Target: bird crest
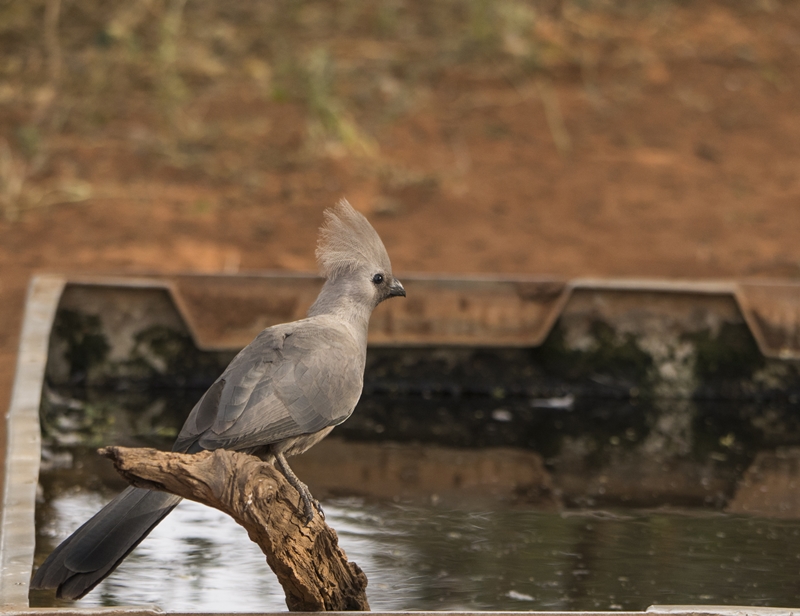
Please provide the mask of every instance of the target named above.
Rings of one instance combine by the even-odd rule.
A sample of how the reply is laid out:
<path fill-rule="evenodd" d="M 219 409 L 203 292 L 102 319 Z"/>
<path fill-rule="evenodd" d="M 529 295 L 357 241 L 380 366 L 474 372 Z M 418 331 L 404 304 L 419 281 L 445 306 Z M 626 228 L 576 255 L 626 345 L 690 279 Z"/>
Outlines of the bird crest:
<path fill-rule="evenodd" d="M 317 262 L 323 275 L 332 280 L 338 276 L 363 267 L 372 268 L 387 273 L 391 273 L 391 264 L 385 248 L 376 231 L 363 215 L 356 211 L 346 199 L 342 199 L 332 208 L 327 209 L 324 213 L 325 220 L 320 232 L 316 253 Z"/>

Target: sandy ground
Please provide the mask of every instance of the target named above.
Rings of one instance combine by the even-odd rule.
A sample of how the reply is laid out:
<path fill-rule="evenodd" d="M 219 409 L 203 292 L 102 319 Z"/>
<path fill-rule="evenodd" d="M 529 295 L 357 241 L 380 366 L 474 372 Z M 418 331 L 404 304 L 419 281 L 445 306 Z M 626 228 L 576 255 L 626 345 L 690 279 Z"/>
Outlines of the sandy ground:
<path fill-rule="evenodd" d="M 29 187 L 59 187 L 55 197 L 0 221 L 0 401 L 8 400 L 27 282 L 35 272 L 314 271 L 314 244 L 323 209 L 345 196 L 372 220 L 388 247 L 396 272 L 521 273 L 583 276 L 713 278 L 745 277 L 798 278 L 800 269 L 800 10 L 795 3 L 763 2 L 757 10 L 738 3 L 670 3 L 658 16 L 604 12 L 561 15 L 600 60 L 585 63 L 563 62 L 542 73 L 514 72 L 495 62 L 449 64 L 407 89 L 414 95 L 402 111 L 380 122 L 356 105 L 351 114 L 370 138 L 363 151 L 340 140 L 310 141 L 308 102 L 265 96 L 250 82 L 222 87 L 213 80 L 186 107 L 188 115 L 202 105 L 202 122 L 217 134 L 204 151 L 202 139 L 193 142 L 198 155 L 193 159 L 165 154 L 148 114 L 135 111 L 142 98 L 132 94 L 125 114 L 117 97 L 108 100 L 115 113 L 100 126 L 67 123 L 48 137 L 46 165 L 26 180 Z M 396 43 L 375 41 L 363 33 L 351 40 L 331 39 L 329 48 L 350 57 L 376 57 Z M 0 131 L 9 141 L 28 116 L 21 100 L 0 94 Z M 561 20 L 539 20 L 541 36 L 558 40 Z M 397 77 L 379 89 L 386 98 L 405 82 Z M 514 38 L 503 41 L 509 57 L 514 55 Z"/>

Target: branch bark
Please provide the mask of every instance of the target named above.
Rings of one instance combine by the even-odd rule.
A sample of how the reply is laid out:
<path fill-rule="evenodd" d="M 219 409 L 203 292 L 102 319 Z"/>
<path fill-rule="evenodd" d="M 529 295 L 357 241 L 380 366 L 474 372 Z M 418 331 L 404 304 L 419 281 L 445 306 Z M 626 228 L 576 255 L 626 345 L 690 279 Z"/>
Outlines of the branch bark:
<path fill-rule="evenodd" d="M 258 544 L 285 592 L 289 611 L 321 611 L 370 610 L 365 593 L 367 578 L 357 564 L 347 561 L 346 553 L 339 547 L 336 532 L 318 515 L 307 525 L 303 522 L 304 512 L 298 493 L 272 465 L 250 455 L 225 450 L 209 451 L 191 455 L 144 448 L 107 447 L 99 450 L 100 454 L 112 460 L 117 471 L 134 486 L 169 492 L 223 511 L 246 529 L 251 540 Z"/>

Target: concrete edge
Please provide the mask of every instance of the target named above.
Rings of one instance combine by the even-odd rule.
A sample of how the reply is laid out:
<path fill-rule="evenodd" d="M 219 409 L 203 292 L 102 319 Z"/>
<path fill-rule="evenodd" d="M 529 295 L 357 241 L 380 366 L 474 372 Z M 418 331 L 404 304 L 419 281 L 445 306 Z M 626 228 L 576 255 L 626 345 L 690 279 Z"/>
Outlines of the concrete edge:
<path fill-rule="evenodd" d="M 5 480 L 0 513 L 0 601 L 4 607 L 27 607 L 29 586 L 35 546 L 35 507 L 41 451 L 41 438 L 39 412 L 51 328 L 59 301 L 66 282 L 61 276 L 35 276 L 29 284 L 10 405 L 6 420 L 7 428 L 6 456 L 4 466 Z"/>
<path fill-rule="evenodd" d="M 409 274 L 401 277 L 408 282 L 465 284 L 474 283 L 479 285 L 496 283 L 515 284 L 544 283 L 559 283 L 563 286 L 556 300 L 547 310 L 547 314 L 535 335 L 519 344 L 526 346 L 538 346 L 545 340 L 573 295 L 577 291 L 644 292 L 671 294 L 689 294 L 701 296 L 730 296 L 737 304 L 743 319 L 753 334 L 761 351 L 765 356 L 783 359 L 795 359 L 771 348 L 764 338 L 759 325 L 749 314 L 748 305 L 742 285 L 749 284 L 746 280 L 701 280 L 618 278 L 599 279 L 591 278 L 564 279 L 546 276 L 504 275 L 475 275 Z M 182 280 L 226 278 L 253 279 L 277 278 L 284 281 L 293 279 L 312 280 L 320 277 L 310 273 L 270 272 L 257 272 L 231 275 L 219 274 L 159 274 L 132 276 L 96 275 L 72 275 L 64 278 L 69 285 L 102 286 L 148 289 L 158 289 L 166 291 L 177 312 L 186 325 L 191 338 L 199 349 L 207 351 L 229 350 L 229 346 L 216 344 L 203 339 L 197 318 L 183 297 L 180 284 Z M 767 281 L 759 284 L 769 286 L 792 286 L 800 289 L 800 283 L 774 283 Z M 416 346 L 415 342 L 407 346 Z"/>
<path fill-rule="evenodd" d="M 654 605 L 647 608 L 646 614 L 654 614 L 676 616 L 744 616 L 748 615 L 761 616 L 792 616 L 800 613 L 800 609 L 759 607 L 751 606 L 726 606 L 704 605 Z"/>
<path fill-rule="evenodd" d="M 623 611 L 511 611 L 504 612 L 484 611 L 447 611 L 435 612 L 419 611 L 397 612 L 370 612 L 375 616 L 439 616 L 446 614 L 453 616 L 633 616 L 650 616 L 654 614 L 668 614 L 672 616 L 792 616 L 800 614 L 800 610 L 794 610 L 787 608 L 770 608 L 747 606 L 730 606 L 690 605 L 672 606 L 650 606 L 646 611 L 637 612 Z M 165 612 L 151 608 L 114 607 L 81 609 L 61 608 L 0 609 L 2 616 L 80 616 L 162 616 Z M 275 614 L 284 614 L 287 612 L 267 613 L 239 612 L 231 613 L 213 613 L 217 616 L 271 616 Z M 203 613 L 169 612 L 169 616 L 196 616 Z M 352 616 L 353 612 L 327 612 L 334 616 Z M 308 616 L 319 613 L 296 612 L 296 614 Z"/>
<path fill-rule="evenodd" d="M 0 613 L 4 616 L 109 616 L 113 615 L 118 616 L 162 616 L 166 613 L 155 607 L 119 607 L 77 608 L 60 608 L 58 607 L 46 608 L 39 607 L 35 608 L 14 608 L 0 607 Z"/>
<path fill-rule="evenodd" d="M 599 279 L 593 278 L 563 279 L 545 276 L 504 275 L 462 276 L 434 274 L 409 274 L 401 277 L 408 282 L 470 284 L 505 283 L 509 284 L 556 283 L 563 285 L 557 299 L 547 308 L 545 317 L 534 335 L 519 343 L 523 346 L 538 346 L 544 342 L 575 292 L 642 292 L 672 294 L 688 294 L 700 296 L 728 296 L 734 301 L 741 316 L 754 338 L 759 349 L 765 357 L 783 360 L 800 360 L 800 340 L 787 346 L 770 341 L 763 327 L 770 327 L 795 332 L 800 322 L 800 312 L 789 314 L 785 305 L 775 306 L 776 315 L 762 324 L 755 315 L 765 304 L 750 297 L 753 288 L 773 288 L 778 292 L 790 290 L 800 299 L 800 284 L 794 281 L 732 279 L 706 280 L 618 278 Z M 255 272 L 234 275 L 214 274 L 158 274 L 131 276 L 73 275 L 63 277 L 66 284 L 75 285 L 120 287 L 162 290 L 166 292 L 179 315 L 186 325 L 189 334 L 198 348 L 207 351 L 230 350 L 230 345 L 217 343 L 204 339 L 197 317 L 182 295 L 181 281 L 234 277 L 240 279 L 265 279 L 274 278 L 286 281 L 294 278 L 306 281 L 320 278 L 311 273 L 271 272 Z M 423 343 L 411 342 L 405 346 L 416 346 Z"/>

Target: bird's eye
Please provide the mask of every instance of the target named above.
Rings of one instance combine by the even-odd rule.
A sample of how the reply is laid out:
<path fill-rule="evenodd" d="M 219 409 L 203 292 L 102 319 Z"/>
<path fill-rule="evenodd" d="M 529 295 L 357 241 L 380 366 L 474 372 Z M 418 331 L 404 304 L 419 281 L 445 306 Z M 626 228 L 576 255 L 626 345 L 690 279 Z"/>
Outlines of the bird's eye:
<path fill-rule="evenodd" d="M 384 275 L 380 273 L 376 273 L 372 278 L 372 282 L 377 285 L 382 283 L 384 280 Z"/>

